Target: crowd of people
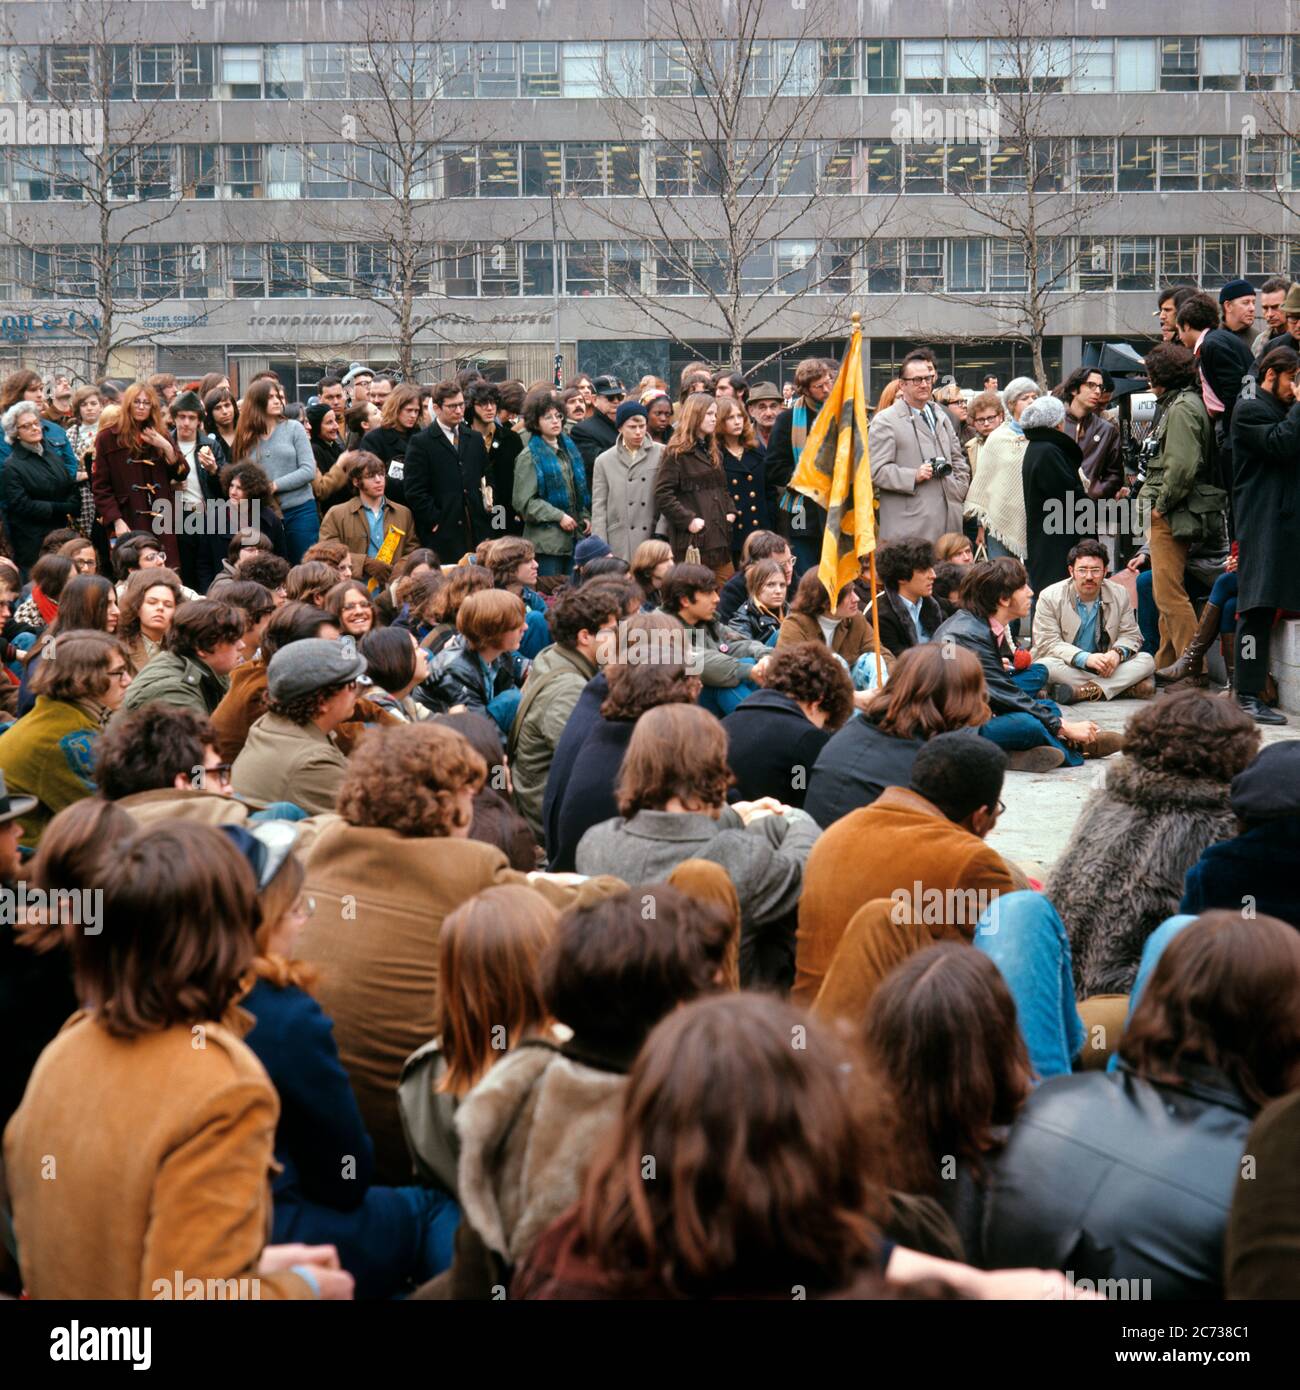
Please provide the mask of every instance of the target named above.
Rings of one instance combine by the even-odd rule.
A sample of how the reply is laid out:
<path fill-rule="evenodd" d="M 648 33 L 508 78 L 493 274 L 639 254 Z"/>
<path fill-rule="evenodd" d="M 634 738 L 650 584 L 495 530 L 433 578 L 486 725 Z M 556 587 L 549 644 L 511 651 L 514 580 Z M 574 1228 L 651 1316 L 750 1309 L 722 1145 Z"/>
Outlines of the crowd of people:
<path fill-rule="evenodd" d="M 1261 745 L 1260 724 L 1283 722 L 1267 684 L 1269 631 L 1292 597 L 1279 552 L 1300 458 L 1300 286 L 1291 341 L 1241 345 L 1254 313 L 1241 281 L 1212 298 L 1179 289 L 1146 364 L 1159 415 L 1141 470 L 1122 452 L 1103 372 L 1080 368 L 1053 393 L 1025 377 L 967 396 L 939 379 L 932 352 L 909 352 L 868 426 L 878 548 L 858 579 L 831 594 L 818 575 L 826 513 L 791 484 L 837 366 L 804 360 L 790 390 L 694 362 L 676 383 L 580 375 L 562 389 L 464 373 L 425 387 L 355 365 L 294 404 L 273 374 L 71 387 L 21 370 L 1 384 L 0 904 L 0 1293 L 46 1298 L 258 1298 L 851 1298 L 1300 1297 L 1300 902 L 1291 873 L 1300 833 L 1300 743 Z M 989 844 L 1017 777 L 1107 759 L 1050 873 Z M 1106 522 L 1058 534 L 1048 519 L 1071 494 L 1147 505 L 1143 549 Z M 1120 733 L 1072 710 L 1122 696 L 1142 701 Z M 1223 633 L 1231 689 L 1209 689 L 1206 654 Z"/>

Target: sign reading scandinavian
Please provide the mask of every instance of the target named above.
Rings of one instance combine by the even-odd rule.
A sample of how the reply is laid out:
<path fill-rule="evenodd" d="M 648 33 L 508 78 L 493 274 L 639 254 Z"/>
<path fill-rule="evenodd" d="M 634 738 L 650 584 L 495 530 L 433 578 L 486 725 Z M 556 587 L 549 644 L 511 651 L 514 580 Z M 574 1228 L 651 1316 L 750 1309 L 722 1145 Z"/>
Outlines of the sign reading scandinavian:
<path fill-rule="evenodd" d="M 370 326 L 371 320 L 366 314 L 329 314 L 252 315 L 248 320 L 249 327 L 256 328 L 282 329 L 303 327 L 312 328 L 342 327 L 347 328 L 364 328 Z"/>

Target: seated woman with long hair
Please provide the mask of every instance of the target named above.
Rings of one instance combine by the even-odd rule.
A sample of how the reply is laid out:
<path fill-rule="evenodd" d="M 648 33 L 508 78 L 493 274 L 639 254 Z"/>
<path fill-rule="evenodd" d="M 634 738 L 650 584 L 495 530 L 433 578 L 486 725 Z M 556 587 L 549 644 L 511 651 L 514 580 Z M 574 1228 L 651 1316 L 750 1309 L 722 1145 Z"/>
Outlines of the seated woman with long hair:
<path fill-rule="evenodd" d="M 203 825 L 153 827 L 117 844 L 110 864 L 80 885 L 97 895 L 99 931 L 66 928 L 77 993 L 83 1007 L 41 1055 L 23 1101 L 6 1132 L 6 1174 L 25 1292 L 37 1299 L 183 1299 L 194 1280 L 213 1297 L 211 1280 L 251 1298 L 350 1298 L 354 1284 L 331 1248 L 278 1250 L 265 1244 L 273 1206 L 269 1180 L 278 1102 L 262 1065 L 240 1036 L 244 1022 L 236 1009 L 254 959 L 259 910 L 254 877 L 246 861 L 221 832 Z M 50 1154 L 58 1156 L 58 1181 L 49 1181 Z"/>
<path fill-rule="evenodd" d="M 427 677 L 427 653 L 418 644 L 413 633 L 400 626 L 370 630 L 360 639 L 359 650 L 367 662 L 367 674 L 370 681 L 370 704 L 402 723 L 416 722 L 429 717 L 429 712 L 412 698 L 411 691 Z"/>
<path fill-rule="evenodd" d="M 529 1037 L 558 1039 L 542 991 L 540 960 L 555 935 L 559 913 L 531 887 L 504 885 L 485 889 L 446 917 L 439 935 L 437 1036 L 411 1055 L 403 1066 L 398 1092 L 399 1107 L 415 1170 L 421 1180 L 456 1195 L 460 1142 L 453 1119 L 460 1103 L 495 1063 Z"/>
<path fill-rule="evenodd" d="M 990 1261 L 1030 1260 L 1089 1279 L 1120 1279 L 1146 1299 L 1209 1300 L 1223 1297 L 1225 1228 L 1253 1119 L 1263 1106 L 1300 1088 L 1300 933 L 1276 918 L 1212 911 L 1177 930 L 1159 955 L 1124 1031 L 1116 1069 L 1057 1076 L 1040 1085 L 1026 1103 L 997 1162 L 987 1199 L 986 1248 Z"/>
<path fill-rule="evenodd" d="M 257 1020 L 244 1039 L 262 1063 L 281 1100 L 274 1147 L 278 1170 L 272 1180 L 274 1242 L 336 1246 L 342 1264 L 355 1278 L 358 1298 L 390 1298 L 432 1277 L 449 1265 L 457 1214 L 454 1203 L 424 1187 L 384 1187 L 373 1183 L 374 1150 L 335 1045 L 331 1021 L 311 995 L 317 972 L 292 956 L 298 938 L 315 905 L 303 891 L 304 869 L 291 848 L 299 832 L 288 822 L 271 822 L 255 828 L 229 827 L 225 830 L 257 876 L 261 923 L 256 932 L 255 983 L 240 1005 Z"/>
<path fill-rule="evenodd" d="M 821 831 L 802 809 L 782 806 L 777 814 L 758 816 L 756 803 L 725 804 L 731 780 L 726 735 L 716 718 L 694 704 L 669 704 L 648 710 L 636 721 L 616 786 L 620 817 L 595 825 L 582 836 L 575 855 L 575 869 L 583 874 L 613 873 L 627 880 L 662 882 L 683 859 L 696 858 L 721 864 L 730 875 L 739 895 L 742 918 L 740 965 L 742 986 L 757 984 L 788 988 L 794 973 L 795 912 L 802 887 L 804 865 Z"/>
<path fill-rule="evenodd" d="M 50 819 L 65 807 L 97 790 L 93 778 L 96 741 L 109 719 L 121 706 L 132 677 L 124 645 L 115 637 L 99 631 L 67 631 L 55 639 L 30 687 L 36 701 L 32 711 L 9 727 L 0 738 L 0 764 L 10 795 L 35 796 L 38 805 L 23 816 L 23 846 L 34 849 Z"/>
<path fill-rule="evenodd" d="M 755 640 L 775 645 L 787 612 L 787 586 L 783 567 L 773 559 L 763 559 L 750 564 L 744 572 L 747 597 L 730 620 L 729 626 L 735 631 Z"/>
<path fill-rule="evenodd" d="M 511 1297 L 543 1299 L 790 1299 L 792 1290 L 812 1298 L 1061 1298 L 1067 1290 L 1063 1278 L 1040 1270 L 1005 1270 L 993 1275 L 896 1245 L 882 1233 L 890 1215 L 888 1175 L 892 1166 L 884 1095 L 848 1043 L 795 1008 L 765 995 L 726 994 L 702 999 L 674 1010 L 652 1031 L 629 1074 L 617 1119 L 594 1157 L 578 1202 L 539 1236 L 511 1283 Z M 645 1156 L 655 1159 L 652 1181 L 645 1177 Z"/>
<path fill-rule="evenodd" d="M 831 736 L 812 767 L 804 807 L 824 830 L 851 811 L 871 805 L 887 786 L 908 786 L 914 757 L 927 740 L 937 734 L 978 727 L 991 717 L 979 658 L 961 646 L 947 650 L 942 644 L 925 644 L 907 650 L 893 664 L 888 685 L 874 694 L 860 717 L 852 718 Z"/>
<path fill-rule="evenodd" d="M 982 1220 L 990 1164 L 1003 1147 L 1010 1127 L 1030 1093 L 1033 1069 L 1018 1026 L 1016 1003 L 999 970 L 989 957 L 961 943 L 942 942 L 910 956 L 885 977 L 866 1005 L 865 1032 L 868 1057 L 893 1089 L 900 1131 L 899 1143 L 907 1191 L 937 1199 L 957 1226 L 968 1262 L 984 1267 Z"/>
<path fill-rule="evenodd" d="M 632 577 L 641 588 L 644 596 L 642 612 L 653 611 L 658 608 L 660 587 L 673 565 L 672 549 L 666 541 L 655 539 L 641 542 L 634 553 L 630 571 Z"/>
<path fill-rule="evenodd" d="M 121 592 L 117 634 L 125 644 L 133 674 L 138 674 L 163 648 L 164 641 L 171 627 L 177 607 L 184 601 L 184 590 L 177 575 L 167 568 L 142 568 L 132 573 Z"/>
<path fill-rule="evenodd" d="M 36 702 L 30 685 L 42 663 L 43 654 L 49 643 L 62 632 L 78 630 L 93 630 L 116 634 L 120 615 L 115 588 L 109 580 L 97 574 L 84 574 L 73 577 L 61 593 L 57 616 L 26 654 L 17 703 L 17 713 L 20 717 L 28 713 Z"/>

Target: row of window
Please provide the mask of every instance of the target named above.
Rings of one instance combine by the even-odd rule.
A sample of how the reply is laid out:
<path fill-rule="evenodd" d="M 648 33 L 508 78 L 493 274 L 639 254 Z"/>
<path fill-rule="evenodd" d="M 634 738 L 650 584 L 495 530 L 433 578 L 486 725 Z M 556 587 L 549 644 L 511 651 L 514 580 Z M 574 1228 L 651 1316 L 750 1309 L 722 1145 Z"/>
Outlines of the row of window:
<path fill-rule="evenodd" d="M 690 240 L 669 242 L 601 241 L 427 244 L 405 265 L 418 294 L 455 297 L 549 297 L 554 295 L 556 266 L 565 296 L 606 296 L 629 292 L 667 296 L 698 295 L 727 289 L 723 243 Z M 742 290 L 746 295 L 785 294 L 1006 293 L 1026 290 L 1029 273 L 1023 248 L 1006 239 L 910 237 L 873 239 L 775 240 L 742 262 Z M 215 245 L 156 244 L 118 247 L 111 277 L 117 298 L 207 299 L 383 296 L 395 292 L 401 271 L 385 245 L 366 243 L 240 244 Z M 1040 243 L 1035 283 L 1052 291 L 1151 291 L 1165 282 L 1196 283 L 1212 290 L 1244 274 L 1256 283 L 1276 275 L 1300 280 L 1300 238 L 1177 235 L 1173 236 L 1056 238 Z M 6 299 L 43 301 L 95 297 L 97 266 L 91 247 L 68 246 L 37 251 L 15 248 L 0 251 L 0 294 Z"/>
<path fill-rule="evenodd" d="M 708 53 L 676 41 L 563 42 L 547 41 L 422 44 L 333 43 L 78 45 L 31 45 L 0 50 L 0 100 L 83 101 L 106 91 L 114 100 L 271 100 L 372 98 L 395 89 L 412 98 L 578 98 L 705 95 L 713 74 L 725 73 L 752 96 L 799 95 L 821 90 L 836 95 L 975 93 L 990 90 L 1058 90 L 1084 93 L 1300 89 L 1300 40 L 1282 35 L 1111 38 L 957 39 L 769 39 L 745 45 L 718 41 Z"/>
<path fill-rule="evenodd" d="M 122 200 L 199 199 L 438 199 L 650 196 L 718 196 L 727 180 L 723 150 L 717 145 L 583 141 L 427 145 L 412 160 L 397 160 L 378 147 L 348 143 L 272 144 L 161 144 L 111 149 L 107 171 L 109 198 Z M 1135 136 L 1038 140 L 1028 149 L 1004 142 L 937 143 L 823 140 L 784 145 L 750 144 L 738 190 L 745 196 L 904 194 L 1048 191 L 1220 191 L 1300 188 L 1300 145 L 1281 135 Z M 81 148 L 57 145 L 0 150 L 0 201 L 96 201 L 101 175 Z"/>

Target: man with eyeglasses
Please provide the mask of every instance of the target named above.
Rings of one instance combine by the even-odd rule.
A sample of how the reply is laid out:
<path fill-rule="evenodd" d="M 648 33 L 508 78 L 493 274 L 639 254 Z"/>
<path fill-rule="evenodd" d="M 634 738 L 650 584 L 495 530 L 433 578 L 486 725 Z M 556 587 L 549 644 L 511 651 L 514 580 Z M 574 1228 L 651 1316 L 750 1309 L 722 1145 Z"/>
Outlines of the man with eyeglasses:
<path fill-rule="evenodd" d="M 873 486 L 879 507 L 876 532 L 880 540 L 908 537 L 936 542 L 943 533 L 963 531 L 963 503 L 970 485 L 971 469 L 949 414 L 932 400 L 937 373 L 932 354 L 923 348 L 909 352 L 900 365 L 900 388 L 895 403 L 873 416 L 867 433 Z"/>
<path fill-rule="evenodd" d="M 413 516 L 418 545 L 434 549 L 442 563 L 454 563 L 493 533 L 483 496 L 488 459 L 482 435 L 464 424 L 466 405 L 463 388 L 454 380 L 443 380 L 433 387 L 431 397 L 434 409 L 434 422 L 413 435 L 408 445 L 404 465 L 405 503 Z"/>
<path fill-rule="evenodd" d="M 573 427 L 570 437 L 581 453 L 588 477 L 592 477 L 596 457 L 617 445 L 619 437 L 615 422 L 618 408 L 625 398 L 625 391 L 622 383 L 615 375 L 599 375 L 592 380 L 593 395 L 590 414 Z"/>

